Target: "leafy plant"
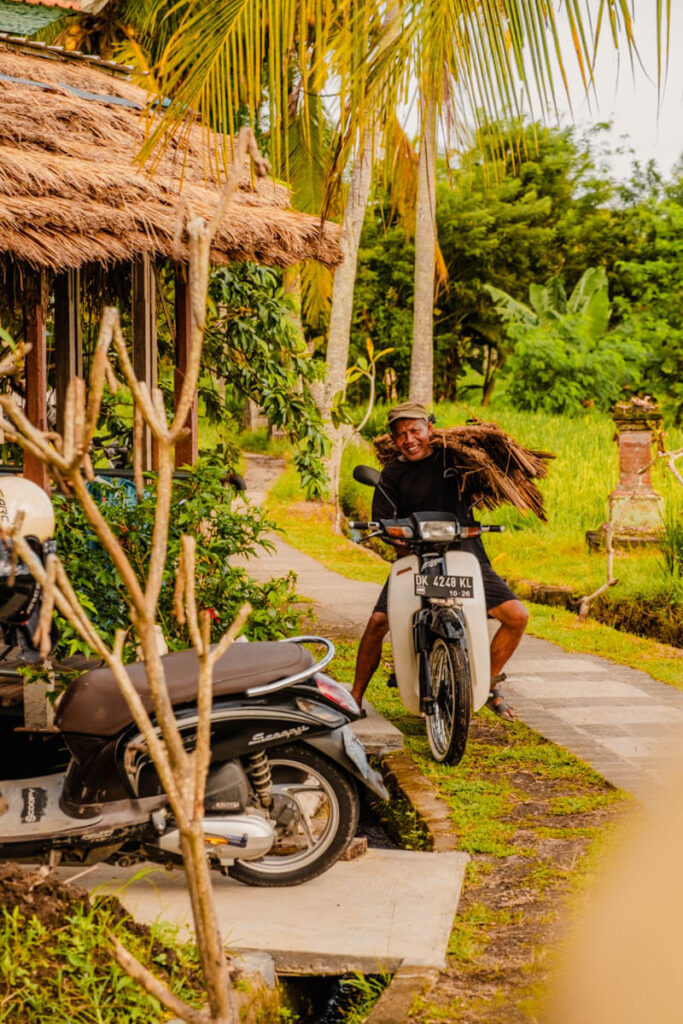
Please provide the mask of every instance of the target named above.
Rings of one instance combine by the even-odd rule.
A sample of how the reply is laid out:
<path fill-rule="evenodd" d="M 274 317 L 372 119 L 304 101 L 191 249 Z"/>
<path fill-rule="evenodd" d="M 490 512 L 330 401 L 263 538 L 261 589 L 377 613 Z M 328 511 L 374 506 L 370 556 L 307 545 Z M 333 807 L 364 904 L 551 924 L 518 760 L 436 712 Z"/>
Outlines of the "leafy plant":
<path fill-rule="evenodd" d="M 217 638 L 245 600 L 255 608 L 245 632 L 252 639 L 277 638 L 295 630 L 297 618 L 291 609 L 294 577 L 290 576 L 259 585 L 241 568 L 231 567 L 229 558 L 236 553 L 249 554 L 271 547 L 264 534 L 273 526 L 261 509 L 251 508 L 247 514 L 233 510 L 234 489 L 224 482 L 228 471 L 222 453 L 200 460 L 184 477 L 175 481 L 168 554 L 159 608 L 159 621 L 171 649 L 185 648 L 189 640 L 173 615 L 174 582 L 182 534 L 194 531 L 197 536 L 197 598 L 199 607 L 212 610 L 212 638 Z M 96 541 L 81 509 L 74 500 L 55 494 L 56 542 L 80 599 L 102 633 L 110 641 L 117 630 L 129 628 L 127 594 L 107 554 Z M 152 543 L 155 484 L 152 480 L 139 502 L 129 481 L 98 478 L 92 489 L 108 522 L 112 525 L 133 566 L 140 570 L 147 564 Z M 84 643 L 66 621 L 60 618 L 57 657 L 88 650 Z"/>
<path fill-rule="evenodd" d="M 285 432 L 293 444 L 293 459 L 307 494 L 312 497 L 322 496 L 326 483 L 322 460 L 329 446 L 318 410 L 309 386 L 322 378 L 325 369 L 322 361 L 311 359 L 304 340 L 292 321 L 292 301 L 285 294 L 274 270 L 246 262 L 239 266 L 222 267 L 213 271 L 210 284 L 211 315 L 206 335 L 200 393 L 209 419 L 217 423 L 238 415 L 246 398 L 254 400 L 263 410 L 271 424 Z"/>
<path fill-rule="evenodd" d="M 552 277 L 544 285 L 532 284 L 529 289 L 529 308 L 493 285 L 486 286 L 513 346 L 507 362 L 508 400 L 519 408 L 557 413 L 578 414 L 586 406 L 596 406 L 606 411 L 621 395 L 624 389 L 640 387 L 646 359 L 645 349 L 623 332 L 609 332 L 610 307 L 606 272 L 601 267 L 587 269 L 568 298 L 559 277 Z"/>
<path fill-rule="evenodd" d="M 343 989 L 352 992 L 354 996 L 353 1003 L 343 1015 L 344 1024 L 363 1024 L 372 1008 L 392 980 L 392 975 L 385 973 L 374 975 L 364 975 L 357 973 L 352 977 L 343 979 L 341 983 Z"/>

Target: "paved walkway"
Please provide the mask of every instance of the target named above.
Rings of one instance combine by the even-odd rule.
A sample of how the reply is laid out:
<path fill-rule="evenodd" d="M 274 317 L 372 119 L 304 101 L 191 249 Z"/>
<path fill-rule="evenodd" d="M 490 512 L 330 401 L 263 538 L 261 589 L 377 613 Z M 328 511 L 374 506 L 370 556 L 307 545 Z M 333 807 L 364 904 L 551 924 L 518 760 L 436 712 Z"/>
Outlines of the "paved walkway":
<path fill-rule="evenodd" d="M 519 717 L 542 735 L 570 750 L 612 783 L 647 802 L 666 770 L 667 760 L 683 746 L 683 692 L 653 680 L 649 675 L 598 657 L 568 653 L 555 644 L 527 635 L 507 667 L 506 694 L 517 709 Z M 355 582 L 328 570 L 274 535 L 275 552 L 248 563 L 250 573 L 261 580 L 293 570 L 298 574 L 298 592 L 311 600 L 320 632 L 351 637 L 360 636 L 378 594 L 377 585 Z M 246 475 L 249 499 L 257 502 L 263 500 L 263 490 L 249 490 L 250 479 L 265 480 L 262 463 L 250 463 Z M 280 468 L 271 461 L 270 472 L 274 480 Z"/>

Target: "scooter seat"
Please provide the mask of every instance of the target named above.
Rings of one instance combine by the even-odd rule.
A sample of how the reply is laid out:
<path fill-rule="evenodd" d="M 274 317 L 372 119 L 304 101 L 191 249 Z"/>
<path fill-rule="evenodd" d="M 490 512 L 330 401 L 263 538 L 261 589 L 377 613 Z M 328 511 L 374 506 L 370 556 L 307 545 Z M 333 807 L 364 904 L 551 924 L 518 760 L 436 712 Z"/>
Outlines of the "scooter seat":
<path fill-rule="evenodd" d="M 214 666 L 213 691 L 215 697 L 243 693 L 250 688 L 274 682 L 305 670 L 313 665 L 313 656 L 298 643 L 264 642 L 234 643 Z M 58 706 L 55 723 L 62 732 L 102 736 L 114 735 L 134 720 L 120 691 L 113 673 L 107 666 L 88 671 L 70 684 Z M 196 701 L 199 673 L 199 661 L 193 648 L 165 655 L 162 659 L 169 695 L 174 706 Z M 149 691 L 144 661 L 126 666 L 126 672 L 148 711 L 153 709 Z"/>

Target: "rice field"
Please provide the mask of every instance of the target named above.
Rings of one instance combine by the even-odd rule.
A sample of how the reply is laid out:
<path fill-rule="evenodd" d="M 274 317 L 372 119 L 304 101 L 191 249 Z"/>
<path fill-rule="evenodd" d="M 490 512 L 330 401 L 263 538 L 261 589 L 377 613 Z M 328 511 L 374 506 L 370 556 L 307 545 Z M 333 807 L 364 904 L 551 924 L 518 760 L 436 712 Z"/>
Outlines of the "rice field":
<path fill-rule="evenodd" d="M 556 457 L 541 485 L 547 516 L 546 523 L 529 514 L 525 517 L 514 508 L 503 507 L 483 515 L 482 520 L 505 525 L 506 533 L 487 538 L 486 546 L 498 572 L 515 579 L 530 579 L 540 583 L 569 585 L 580 593 L 589 593 L 605 580 L 606 558 L 598 554 L 589 555 L 584 533 L 597 528 L 606 520 L 608 495 L 618 483 L 618 455 L 614 423 L 609 416 L 592 410 L 577 418 L 442 403 L 436 410 L 438 427 L 462 423 L 473 416 L 494 421 L 526 446 L 552 452 Z M 663 556 L 657 547 L 618 555 L 614 573 L 620 577 L 622 593 L 646 595 L 666 584 Z M 368 516 L 371 493 L 352 479 L 352 467 L 360 462 L 376 463 L 370 444 L 363 442 L 346 448 L 341 485 L 342 502 L 348 515 Z M 653 486 L 664 498 L 669 519 L 683 521 L 683 487 L 661 462 L 652 471 Z M 683 430 L 669 429 L 666 434 L 666 447 L 671 450 L 683 447 Z M 373 418 L 376 433 L 383 430 L 384 410 L 378 407 Z"/>

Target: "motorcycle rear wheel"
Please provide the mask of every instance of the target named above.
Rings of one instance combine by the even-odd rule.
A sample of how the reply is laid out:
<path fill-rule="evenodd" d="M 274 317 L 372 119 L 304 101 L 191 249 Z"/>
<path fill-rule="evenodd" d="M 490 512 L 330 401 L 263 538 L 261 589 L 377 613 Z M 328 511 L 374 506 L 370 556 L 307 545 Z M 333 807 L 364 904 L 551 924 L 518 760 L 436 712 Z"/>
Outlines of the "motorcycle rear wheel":
<path fill-rule="evenodd" d="M 469 665 L 462 645 L 437 638 L 429 654 L 434 702 L 434 712 L 426 716 L 426 731 L 432 755 L 436 761 L 453 765 L 458 764 L 464 754 L 468 735 L 471 709 L 471 690 Z"/>
<path fill-rule="evenodd" d="M 296 885 L 316 877 L 332 866 L 345 850 L 356 832 L 359 815 L 359 801 L 355 782 L 330 761 L 315 750 L 302 744 L 291 744 L 270 750 L 268 756 L 271 770 L 274 796 L 288 803 L 297 812 L 289 828 L 277 827 L 278 837 L 268 854 L 257 860 L 237 861 L 227 869 L 232 877 L 249 885 L 267 887 Z"/>

